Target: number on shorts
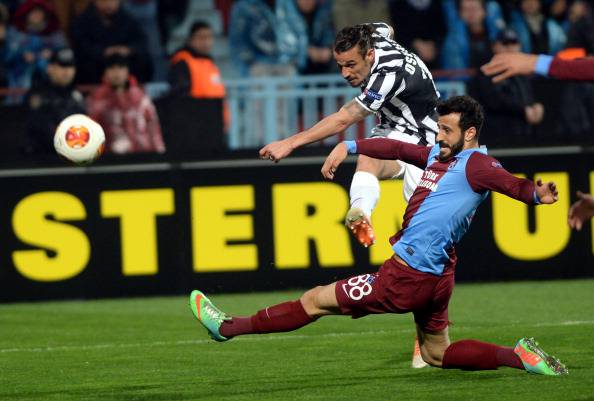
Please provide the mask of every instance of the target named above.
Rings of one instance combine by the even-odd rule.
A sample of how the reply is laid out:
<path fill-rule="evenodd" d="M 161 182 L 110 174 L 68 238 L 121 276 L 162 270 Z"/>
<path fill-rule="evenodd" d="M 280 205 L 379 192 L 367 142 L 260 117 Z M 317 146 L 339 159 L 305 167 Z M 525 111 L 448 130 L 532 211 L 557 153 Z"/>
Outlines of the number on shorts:
<path fill-rule="evenodd" d="M 351 287 L 348 293 L 350 298 L 357 301 L 361 299 L 365 296 L 370 294 L 372 292 L 372 288 L 371 284 L 369 284 L 368 280 L 370 276 L 369 274 L 362 275 L 350 278 L 347 282 Z"/>

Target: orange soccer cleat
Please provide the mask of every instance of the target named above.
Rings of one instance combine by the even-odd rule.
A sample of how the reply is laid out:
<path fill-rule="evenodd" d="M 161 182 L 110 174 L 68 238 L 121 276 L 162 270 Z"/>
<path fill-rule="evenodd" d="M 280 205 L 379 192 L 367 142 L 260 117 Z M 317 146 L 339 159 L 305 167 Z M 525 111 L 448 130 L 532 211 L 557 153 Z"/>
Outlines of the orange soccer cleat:
<path fill-rule="evenodd" d="M 423 368 L 429 365 L 423 360 L 418 340 L 419 339 L 415 336 L 414 346 L 412 359 L 411 363 L 411 367 L 414 368 Z"/>
<path fill-rule="evenodd" d="M 375 243 L 375 235 L 372 227 L 368 217 L 364 214 L 362 210 L 358 208 L 351 208 L 347 213 L 345 221 L 345 225 L 350 229 L 353 234 L 357 239 L 363 246 L 368 247 Z"/>

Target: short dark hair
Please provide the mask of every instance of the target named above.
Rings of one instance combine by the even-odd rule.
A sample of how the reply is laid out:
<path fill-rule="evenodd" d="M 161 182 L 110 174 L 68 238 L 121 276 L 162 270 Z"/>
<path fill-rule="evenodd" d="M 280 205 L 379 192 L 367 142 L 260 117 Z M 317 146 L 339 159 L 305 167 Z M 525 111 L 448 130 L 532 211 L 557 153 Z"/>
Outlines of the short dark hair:
<path fill-rule="evenodd" d="M 461 7 L 462 0 L 457 0 L 455 1 L 456 5 L 456 10 L 460 11 Z M 485 7 L 485 0 L 478 0 L 481 4 L 484 9 Z M 519 0 L 518 3 L 519 5 Z"/>
<path fill-rule="evenodd" d="M 442 116 L 454 113 L 460 113 L 459 125 L 461 129 L 462 133 L 472 127 L 476 128 L 478 138 L 484 122 L 484 115 L 482 106 L 472 97 L 464 95 L 465 96 L 455 96 L 441 102 L 437 106 L 437 111 L 441 117 Z"/>
<path fill-rule="evenodd" d="M 210 24 L 204 21 L 200 20 L 198 20 L 193 23 L 190 29 L 189 36 L 191 36 L 198 31 L 204 29 L 209 29 L 210 31 L 211 27 Z"/>
<path fill-rule="evenodd" d="M 369 49 L 373 48 L 375 41 L 372 35 L 374 31 L 373 27 L 367 24 L 361 24 L 343 28 L 337 35 L 334 44 L 334 51 L 337 53 L 342 53 L 351 49 L 358 45 L 359 47 L 361 56 L 365 57 Z"/>

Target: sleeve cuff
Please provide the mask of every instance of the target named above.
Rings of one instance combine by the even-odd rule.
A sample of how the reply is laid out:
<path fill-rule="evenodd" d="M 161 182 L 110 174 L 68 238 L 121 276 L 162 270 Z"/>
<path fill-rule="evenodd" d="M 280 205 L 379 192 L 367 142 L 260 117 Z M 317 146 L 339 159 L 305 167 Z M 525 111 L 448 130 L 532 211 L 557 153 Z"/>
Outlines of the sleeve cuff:
<path fill-rule="evenodd" d="M 353 140 L 353 141 L 348 140 L 343 142 L 347 147 L 349 155 L 350 154 L 356 154 L 357 152 L 357 146 L 356 141 Z"/>
<path fill-rule="evenodd" d="M 537 194 L 536 195 L 536 191 L 534 191 L 533 194 L 533 199 L 535 204 L 537 204 L 537 205 L 542 203 L 539 198 Z"/>
<path fill-rule="evenodd" d="M 550 75 L 549 74 L 549 69 L 554 57 L 549 55 L 545 55 L 541 54 L 542 55 L 538 55 L 535 67 L 535 73 L 539 75 L 546 76 Z"/>

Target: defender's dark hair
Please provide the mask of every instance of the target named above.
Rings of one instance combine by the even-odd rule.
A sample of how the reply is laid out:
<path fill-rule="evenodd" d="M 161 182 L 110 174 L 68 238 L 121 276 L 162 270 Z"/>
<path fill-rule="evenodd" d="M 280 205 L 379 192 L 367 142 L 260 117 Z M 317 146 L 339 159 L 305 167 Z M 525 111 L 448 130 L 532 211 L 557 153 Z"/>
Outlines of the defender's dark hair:
<path fill-rule="evenodd" d="M 204 29 L 211 29 L 211 28 L 210 24 L 204 21 L 198 20 L 193 23 L 190 29 L 189 36 L 191 36 L 198 31 Z"/>
<path fill-rule="evenodd" d="M 462 133 L 472 127 L 475 127 L 477 132 L 477 139 L 480 134 L 484 120 L 484 115 L 482 106 L 473 98 L 469 96 L 455 96 L 437 104 L 437 112 L 442 116 L 454 113 L 460 113 L 459 125 Z"/>
<path fill-rule="evenodd" d="M 359 45 L 360 53 L 362 57 L 365 57 L 369 49 L 372 49 L 375 41 L 372 35 L 375 29 L 371 25 L 365 24 L 361 24 L 343 28 L 337 35 L 334 44 L 334 51 L 337 53 L 342 53 L 349 50 L 358 45 Z"/>

